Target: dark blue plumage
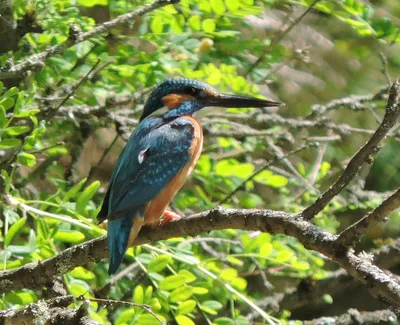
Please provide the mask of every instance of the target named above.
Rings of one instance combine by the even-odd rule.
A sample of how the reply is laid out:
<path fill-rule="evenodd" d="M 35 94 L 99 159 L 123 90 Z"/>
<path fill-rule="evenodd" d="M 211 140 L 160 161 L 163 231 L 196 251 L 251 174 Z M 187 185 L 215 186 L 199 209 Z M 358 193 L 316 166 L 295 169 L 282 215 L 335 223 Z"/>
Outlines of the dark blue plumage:
<path fill-rule="evenodd" d="M 186 180 L 192 171 L 202 150 L 202 131 L 199 122 L 191 117 L 193 113 L 206 106 L 237 107 L 255 107 L 276 106 L 280 103 L 254 98 L 220 94 L 216 89 L 205 83 L 199 81 L 181 78 L 167 79 L 154 89 L 145 105 L 139 124 L 131 136 L 117 162 L 112 174 L 102 207 L 97 217 L 100 223 L 108 218 L 109 274 L 115 273 L 123 260 L 128 244 L 132 243 L 143 224 L 156 224 L 166 209 L 170 201 Z M 159 116 L 155 116 L 161 107 L 167 107 L 167 112 Z"/>
<path fill-rule="evenodd" d="M 132 134 L 117 163 L 112 175 L 104 204 L 98 216 L 99 221 L 109 218 L 108 233 L 108 242 L 110 254 L 110 273 L 114 273 L 122 262 L 127 246 L 133 218 L 143 215 L 146 203 L 155 198 L 172 179 L 188 162 L 190 158 L 188 151 L 191 145 L 193 136 L 193 127 L 187 120 L 178 118 L 165 125 L 161 117 L 145 119 Z M 139 153 L 145 149 L 146 156 L 141 164 L 139 161 Z"/>

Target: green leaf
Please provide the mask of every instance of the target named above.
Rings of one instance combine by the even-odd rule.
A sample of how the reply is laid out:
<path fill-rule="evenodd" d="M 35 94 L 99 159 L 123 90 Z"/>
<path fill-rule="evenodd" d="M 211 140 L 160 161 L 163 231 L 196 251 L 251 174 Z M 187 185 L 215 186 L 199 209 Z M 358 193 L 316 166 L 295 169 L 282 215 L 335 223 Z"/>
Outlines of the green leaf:
<path fill-rule="evenodd" d="M 82 295 L 84 295 L 89 291 L 91 290 L 90 286 L 85 282 L 81 280 L 78 280 L 74 279 L 70 282 L 69 289 L 70 293 L 75 296 L 78 297 Z"/>
<path fill-rule="evenodd" d="M 8 90 L 6 92 L 3 96 L 4 97 L 11 97 L 15 96 L 19 93 L 19 89 L 17 87 L 13 87 Z"/>
<path fill-rule="evenodd" d="M 243 266 L 244 262 L 241 260 L 232 256 L 228 256 L 226 259 L 229 263 L 239 266 Z"/>
<path fill-rule="evenodd" d="M 153 288 L 150 284 L 146 289 L 144 295 L 144 301 L 145 303 L 149 303 L 151 301 L 153 290 Z"/>
<path fill-rule="evenodd" d="M 293 254 L 291 250 L 285 249 L 286 250 L 281 250 L 277 255 L 276 259 L 280 262 L 285 262 L 289 261 Z"/>
<path fill-rule="evenodd" d="M 24 152 L 19 152 L 17 156 L 17 162 L 24 166 L 31 167 L 35 166 L 36 164 L 36 158 L 34 155 Z"/>
<path fill-rule="evenodd" d="M 210 1 L 210 5 L 213 12 L 214 11 L 217 15 L 221 15 L 225 13 L 226 9 L 225 10 L 225 5 L 223 0 L 214 0 Z"/>
<path fill-rule="evenodd" d="M 392 21 L 388 18 L 386 17 L 382 17 L 384 18 L 379 18 L 374 20 L 372 23 L 372 27 L 375 31 L 377 33 L 377 37 L 382 37 L 389 36 L 393 31 L 394 33 L 395 28 L 393 25 Z M 1 101 L 0 103 L 1 105 Z"/>
<path fill-rule="evenodd" d="M 87 180 L 86 178 L 82 180 L 77 184 L 75 185 L 65 194 L 64 198 L 64 202 L 68 202 L 71 199 L 75 198 L 78 193 L 83 187 L 85 184 Z"/>
<path fill-rule="evenodd" d="M 132 320 L 134 316 L 135 312 L 134 308 L 129 308 L 121 313 L 118 317 L 115 323 L 115 325 L 124 325 L 129 324 Z"/>
<path fill-rule="evenodd" d="M 201 19 L 199 15 L 193 15 L 195 16 L 191 16 L 188 20 L 190 28 L 194 31 L 200 31 L 201 27 Z"/>
<path fill-rule="evenodd" d="M 0 129 L 3 129 L 7 122 L 6 113 L 4 108 L 1 104 L 0 107 Z"/>
<path fill-rule="evenodd" d="M 263 204 L 262 198 L 259 196 L 253 193 L 244 193 L 242 197 L 241 196 L 240 201 L 239 203 L 241 208 L 246 208 L 250 209 L 251 208 L 255 208 Z"/>
<path fill-rule="evenodd" d="M 26 220 L 25 218 L 21 218 L 16 222 L 9 228 L 6 236 L 5 237 L 4 242 L 5 246 L 8 246 L 11 242 L 12 240 L 18 232 L 22 229 L 26 222 Z"/>
<path fill-rule="evenodd" d="M 151 31 L 156 34 L 160 34 L 163 32 L 163 28 L 164 22 L 163 24 L 163 19 L 162 17 L 158 15 L 159 16 L 154 17 L 150 25 Z"/>
<path fill-rule="evenodd" d="M 5 129 L 5 133 L 10 136 L 17 136 L 27 132 L 30 130 L 30 127 L 26 126 L 11 126 L 13 127 L 8 127 Z"/>
<path fill-rule="evenodd" d="M 214 320 L 214 324 L 217 325 L 235 325 L 235 324 L 234 320 L 231 319 L 227 317 L 219 317 Z"/>
<path fill-rule="evenodd" d="M 169 300 L 172 302 L 184 301 L 191 297 L 193 294 L 193 288 L 190 286 L 183 286 L 181 287 L 176 289 L 170 293 Z"/>
<path fill-rule="evenodd" d="M 196 280 L 197 279 L 195 275 L 189 271 L 187 270 L 181 270 L 180 272 L 179 270 L 179 275 L 181 275 L 185 277 L 186 281 L 186 283 L 190 283 Z"/>
<path fill-rule="evenodd" d="M 14 115 L 17 118 L 23 118 L 33 116 L 39 113 L 41 111 L 38 109 L 30 109 L 32 110 L 28 110 L 22 111 Z"/>
<path fill-rule="evenodd" d="M 178 324 L 179 325 L 195 325 L 195 324 L 191 319 L 186 316 L 182 315 L 179 315 L 175 317 L 175 319 Z"/>
<path fill-rule="evenodd" d="M 87 7 L 100 6 L 108 6 L 108 0 L 78 0 L 78 4 L 81 6 Z"/>
<path fill-rule="evenodd" d="M 216 25 L 215 20 L 211 19 L 205 19 L 202 24 L 202 28 L 204 32 L 206 32 L 210 33 L 215 31 Z"/>
<path fill-rule="evenodd" d="M 76 244 L 81 242 L 85 239 L 85 235 L 82 233 L 78 231 L 74 230 L 70 231 L 71 230 L 58 230 L 55 235 L 53 239 L 58 240 L 67 243 Z"/>
<path fill-rule="evenodd" d="M 78 266 L 70 272 L 70 275 L 75 278 L 85 280 L 92 280 L 96 278 L 95 274 L 92 272 L 80 266 Z"/>
<path fill-rule="evenodd" d="M 183 275 L 174 275 L 166 277 L 163 281 L 162 280 L 159 284 L 159 288 L 162 290 L 170 291 L 182 286 L 187 282 L 186 277 Z"/>
<path fill-rule="evenodd" d="M 238 271 L 236 269 L 230 268 L 226 268 L 228 269 L 224 269 L 220 272 L 219 276 L 222 280 L 229 281 L 230 281 L 237 277 Z"/>
<path fill-rule="evenodd" d="M 68 154 L 68 149 L 66 147 L 60 146 L 56 146 L 58 147 L 54 147 L 47 150 L 48 155 L 51 156 L 62 156 Z"/>
<path fill-rule="evenodd" d="M 0 101 L 0 105 L 4 107 L 5 110 L 7 110 L 14 106 L 14 99 L 10 98 L 5 98 L 1 100 Z"/>
<path fill-rule="evenodd" d="M 193 293 L 197 295 L 204 295 L 208 293 L 209 291 L 208 289 L 201 287 L 193 287 Z"/>
<path fill-rule="evenodd" d="M 154 259 L 148 264 L 148 268 L 149 272 L 159 272 L 163 270 L 168 264 L 172 262 L 172 257 L 166 254 L 165 254 L 159 256 Z"/>
<path fill-rule="evenodd" d="M 215 313 L 223 307 L 223 306 L 221 303 L 215 300 L 210 300 L 206 301 L 201 304 L 201 308 L 205 311 L 209 313 L 210 312 L 205 310 L 210 310 L 214 311 L 214 315 L 218 313 Z"/>
<path fill-rule="evenodd" d="M 134 324 L 137 325 L 160 325 L 160 322 L 152 315 L 148 313 L 144 313 L 140 315 L 138 319 Z M 159 315 L 158 315 L 163 321 L 165 324 L 165 319 L 163 316 Z M 130 322 L 127 324 L 133 324 L 130 319 Z"/>
<path fill-rule="evenodd" d="M 238 277 L 234 279 L 231 282 L 232 287 L 240 291 L 244 291 L 246 289 L 247 285 L 247 281 L 245 279 Z"/>
<path fill-rule="evenodd" d="M 19 113 L 22 106 L 23 101 L 25 98 L 25 94 L 22 90 L 21 92 L 19 92 L 16 102 L 14 106 L 14 114 L 15 114 Z"/>
<path fill-rule="evenodd" d="M 268 181 L 268 185 L 272 186 L 270 187 L 278 188 L 286 186 L 288 184 L 288 180 L 286 177 L 279 175 L 272 175 Z"/>
<path fill-rule="evenodd" d="M 0 142 L 0 149 L 8 149 L 16 147 L 21 145 L 21 141 L 18 139 L 5 139 L 1 141 Z"/>
<path fill-rule="evenodd" d="M 144 293 L 143 286 L 139 285 L 135 287 L 133 297 L 133 302 L 137 304 L 143 304 L 144 302 Z"/>
<path fill-rule="evenodd" d="M 159 300 L 156 298 L 152 298 L 150 302 L 150 307 L 151 305 L 152 310 L 157 311 L 161 310 L 162 307 Z"/>
<path fill-rule="evenodd" d="M 85 214 L 85 209 L 87 206 L 89 202 L 96 193 L 100 187 L 100 183 L 99 181 L 95 181 L 86 188 L 79 196 L 76 203 L 76 211 L 81 214 Z"/>
<path fill-rule="evenodd" d="M 178 314 L 182 315 L 184 314 L 188 314 L 192 312 L 196 307 L 196 301 L 194 300 L 188 300 L 183 302 L 178 306 L 177 313 Z"/>
<path fill-rule="evenodd" d="M 240 3 L 239 0 L 226 0 L 225 3 L 226 6 L 229 11 L 236 14 L 240 7 Z"/>
<path fill-rule="evenodd" d="M 243 179 L 248 178 L 254 171 L 254 167 L 252 164 L 248 163 L 241 163 L 234 159 L 229 159 L 227 160 L 223 160 L 217 163 L 216 167 L 215 168 L 216 173 L 220 176 L 226 177 L 233 176 Z"/>
<path fill-rule="evenodd" d="M 258 174 L 254 179 L 256 181 L 269 186 L 276 188 L 285 187 L 288 183 L 288 179 L 285 177 L 280 175 L 276 175 L 271 172 L 272 171 L 266 170 Z"/>
<path fill-rule="evenodd" d="M 290 264 L 298 270 L 303 271 L 309 270 L 310 268 L 310 267 L 309 263 L 308 263 L 304 261 L 295 261 L 297 262 Z"/>
<path fill-rule="evenodd" d="M 273 245 L 270 243 L 264 243 L 260 248 L 260 255 L 264 257 L 266 257 L 270 256 L 273 250 Z"/>
<path fill-rule="evenodd" d="M 27 305 L 31 303 L 37 302 L 37 298 L 34 292 L 30 292 L 22 291 L 24 292 L 12 293 L 7 293 L 5 296 L 5 300 L 12 304 L 19 305 Z"/>

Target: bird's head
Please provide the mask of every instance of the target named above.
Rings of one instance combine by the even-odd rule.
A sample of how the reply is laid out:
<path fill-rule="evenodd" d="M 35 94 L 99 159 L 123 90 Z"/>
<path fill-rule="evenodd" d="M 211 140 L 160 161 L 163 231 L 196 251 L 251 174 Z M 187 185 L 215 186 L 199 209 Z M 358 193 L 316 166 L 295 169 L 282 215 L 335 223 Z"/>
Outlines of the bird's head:
<path fill-rule="evenodd" d="M 196 80 L 181 78 L 168 78 L 161 83 L 151 92 L 148 100 L 145 105 L 140 121 L 164 107 L 168 110 L 174 110 L 180 108 L 186 103 L 185 110 L 182 110 L 182 115 L 190 115 L 196 111 L 204 107 L 223 107 L 236 108 L 259 107 L 277 107 L 282 103 L 252 97 L 223 94 L 218 91 L 214 88 L 206 83 Z"/>

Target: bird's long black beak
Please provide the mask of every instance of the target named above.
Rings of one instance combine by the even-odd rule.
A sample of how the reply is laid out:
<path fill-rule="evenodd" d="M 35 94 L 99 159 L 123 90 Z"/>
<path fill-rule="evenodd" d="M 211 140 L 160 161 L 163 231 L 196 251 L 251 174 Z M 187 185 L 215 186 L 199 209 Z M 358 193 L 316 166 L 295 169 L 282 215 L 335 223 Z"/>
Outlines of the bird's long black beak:
<path fill-rule="evenodd" d="M 232 95 L 228 94 L 220 94 L 215 96 L 211 96 L 205 101 L 207 102 L 206 106 L 212 106 L 232 108 L 242 108 L 253 107 L 257 108 L 268 107 L 277 107 L 283 104 L 278 102 L 268 100 L 260 99 L 252 97 Z"/>

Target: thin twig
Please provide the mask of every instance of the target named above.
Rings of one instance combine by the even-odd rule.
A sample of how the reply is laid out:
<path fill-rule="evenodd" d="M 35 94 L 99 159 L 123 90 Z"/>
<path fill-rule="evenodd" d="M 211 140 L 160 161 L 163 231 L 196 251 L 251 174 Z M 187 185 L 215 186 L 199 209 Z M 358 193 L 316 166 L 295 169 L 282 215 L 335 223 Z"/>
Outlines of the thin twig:
<path fill-rule="evenodd" d="M 273 140 L 269 137 L 266 137 L 266 141 L 268 145 L 273 151 L 274 153 L 292 174 L 304 185 L 307 189 L 317 193 L 319 193 L 319 190 L 312 186 L 309 181 L 304 178 L 292 164 L 288 159 L 284 157 L 284 154 L 281 148 L 274 144 Z"/>
<path fill-rule="evenodd" d="M 301 22 L 301 21 L 311 10 L 320 0 L 314 0 L 314 2 L 297 18 L 281 33 L 279 33 L 277 37 L 273 39 L 269 46 L 266 48 L 264 50 L 260 57 L 251 65 L 244 75 L 247 77 L 255 68 L 263 62 L 266 56 L 273 47 L 280 43 L 285 36 L 290 33 L 293 28 Z"/>
<path fill-rule="evenodd" d="M 393 211 L 400 207 L 400 188 L 397 191 L 384 201 L 375 209 L 370 213 L 365 216 L 360 220 L 343 231 L 340 235 L 338 241 L 344 244 L 349 245 L 354 245 L 354 243 L 360 239 L 360 238 L 371 226 L 383 221 L 385 221 L 386 217 Z"/>
<path fill-rule="evenodd" d="M 68 94 L 64 98 L 61 102 L 53 111 L 58 111 L 58 109 L 64 105 L 74 94 L 79 87 L 87 80 L 89 76 L 97 67 L 100 63 L 101 61 L 99 58 L 98 60 L 93 66 L 72 88 Z"/>
<path fill-rule="evenodd" d="M 382 72 L 385 78 L 388 85 L 389 86 L 392 84 L 390 76 L 388 70 L 388 60 L 386 56 L 383 52 L 380 52 L 379 54 L 381 62 L 382 62 Z"/>
<path fill-rule="evenodd" d="M 292 151 L 291 151 L 285 155 L 280 157 L 276 156 L 261 167 L 255 172 L 251 175 L 245 180 L 237 187 L 223 199 L 217 204 L 219 205 L 225 204 L 229 200 L 239 191 L 245 188 L 246 183 L 252 180 L 263 171 L 270 167 L 272 165 L 283 159 L 286 159 L 295 154 L 309 147 L 311 145 L 305 145 L 303 146 Z"/>
<path fill-rule="evenodd" d="M 317 214 L 339 193 L 345 188 L 356 175 L 363 164 L 368 160 L 369 156 L 377 151 L 378 145 L 386 136 L 391 128 L 396 124 L 400 114 L 400 81 L 396 80 L 393 84 L 390 90 L 390 93 L 385 115 L 381 124 L 370 139 L 355 155 L 350 161 L 343 173 L 336 182 L 311 205 L 306 208 L 302 213 L 303 218 L 308 220 L 313 218 Z"/>
<path fill-rule="evenodd" d="M 92 167 L 87 178 L 87 184 L 93 176 L 97 170 L 101 165 L 105 158 L 111 150 L 114 145 L 117 141 L 119 137 L 119 133 L 118 135 L 117 133 L 113 140 L 109 145 L 104 151 L 97 165 Z"/>

